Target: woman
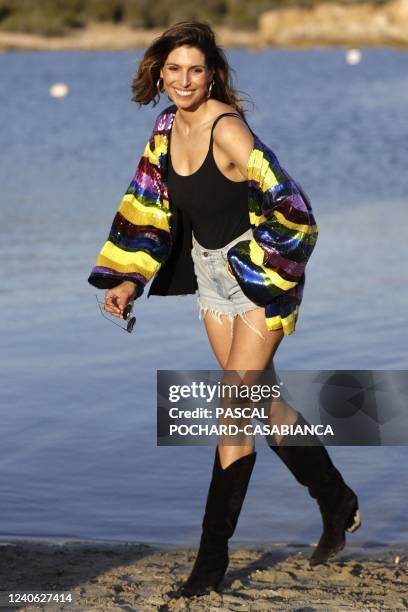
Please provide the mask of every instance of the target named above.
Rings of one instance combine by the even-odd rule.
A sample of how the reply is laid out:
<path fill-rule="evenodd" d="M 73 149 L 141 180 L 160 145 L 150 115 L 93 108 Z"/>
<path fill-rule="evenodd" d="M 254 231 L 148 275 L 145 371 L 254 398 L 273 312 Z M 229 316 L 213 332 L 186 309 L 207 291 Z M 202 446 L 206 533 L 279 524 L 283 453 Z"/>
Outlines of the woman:
<path fill-rule="evenodd" d="M 262 371 L 273 366 L 273 357 L 284 336 L 294 332 L 304 285 L 304 268 L 316 242 L 317 230 L 309 200 L 300 187 L 280 165 L 273 152 L 260 141 L 247 125 L 240 102 L 231 84 L 229 67 L 209 25 L 201 22 L 181 22 L 169 28 L 146 50 L 133 83 L 134 100 L 140 104 L 156 102 L 162 91 L 175 103 L 159 115 L 132 182 L 121 203 L 108 239 L 101 251 L 89 278 L 90 284 L 106 290 L 104 309 L 120 318 L 127 304 L 141 295 L 147 282 L 155 275 L 149 294 L 175 295 L 199 292 L 198 305 L 212 349 L 223 371 Z M 228 567 L 228 540 L 234 532 L 256 458 L 253 441 L 238 445 L 218 445 L 208 495 L 199 550 L 192 572 L 181 591 L 184 596 L 200 595 L 218 587 Z M 355 530 L 359 524 L 357 497 L 345 483 L 317 438 L 310 436 L 295 447 L 285 438 L 268 443 L 319 504 L 323 520 L 323 533 L 310 564 L 323 563 L 344 547 L 346 530 Z M 300 414 L 282 401 L 276 403 L 273 411 L 275 420 L 285 424 L 305 423 Z"/>

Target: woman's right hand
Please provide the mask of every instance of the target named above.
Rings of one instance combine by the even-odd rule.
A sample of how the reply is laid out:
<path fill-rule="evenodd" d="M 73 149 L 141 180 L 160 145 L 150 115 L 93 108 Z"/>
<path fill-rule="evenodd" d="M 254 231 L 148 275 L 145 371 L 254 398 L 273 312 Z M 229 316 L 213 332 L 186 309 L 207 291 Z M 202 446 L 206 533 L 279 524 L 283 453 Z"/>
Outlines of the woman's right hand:
<path fill-rule="evenodd" d="M 112 289 L 106 290 L 105 297 L 104 310 L 117 317 L 122 318 L 124 309 L 127 304 L 134 299 L 137 292 L 137 285 L 131 281 L 123 281 L 122 283 Z"/>

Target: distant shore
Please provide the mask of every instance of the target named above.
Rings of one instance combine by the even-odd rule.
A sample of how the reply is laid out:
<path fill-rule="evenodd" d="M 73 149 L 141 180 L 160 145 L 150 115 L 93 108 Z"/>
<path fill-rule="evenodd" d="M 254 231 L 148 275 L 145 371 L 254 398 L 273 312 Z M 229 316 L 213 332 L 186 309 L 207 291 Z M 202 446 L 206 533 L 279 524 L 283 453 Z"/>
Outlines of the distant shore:
<path fill-rule="evenodd" d="M 164 30 L 156 30 L 136 29 L 124 24 L 117 25 L 109 24 L 98 24 L 94 23 L 82 29 L 74 30 L 66 36 L 51 37 L 15 32 L 0 32 L 0 51 L 23 50 L 83 50 L 87 51 L 110 50 L 123 50 L 145 48 Z M 227 47 L 235 47 L 258 48 L 262 47 L 257 32 L 241 31 L 222 28 L 217 31 L 220 44 Z"/>
<path fill-rule="evenodd" d="M 297 49 L 351 47 L 389 47 L 403 49 L 408 49 L 408 29 L 400 35 L 392 28 L 384 28 L 378 31 L 365 26 L 359 29 L 355 22 L 350 31 L 331 23 L 329 17 L 326 22 L 315 23 L 312 13 L 306 13 L 304 18 L 300 9 L 285 10 L 265 13 L 260 20 L 260 29 L 251 31 L 234 29 L 225 27 L 215 28 L 219 44 L 226 48 L 246 48 L 251 49 L 284 48 Z M 13 51 L 46 50 L 50 51 L 71 50 L 91 51 L 144 49 L 158 36 L 162 33 L 162 29 L 152 30 L 136 29 L 124 24 L 115 25 L 110 24 L 93 23 L 84 28 L 73 30 L 65 36 L 50 37 L 34 34 L 16 32 L 0 31 L 0 52 Z M 313 25 L 307 25 L 306 18 L 312 21 Z"/>
<path fill-rule="evenodd" d="M 332 610 L 366 611 L 371 610 L 391 611 L 406 610 L 408 606 L 408 572 L 407 549 L 397 546 L 384 549 L 359 549 L 347 548 L 335 561 L 313 568 L 309 567 L 308 558 L 311 552 L 309 548 L 248 545 L 238 548 L 230 545 L 230 564 L 219 593 L 213 592 L 206 596 L 189 600 L 178 597 L 177 591 L 190 572 L 196 555 L 196 549 L 167 546 L 150 546 L 145 544 L 70 542 L 61 545 L 22 541 L 0 543 L 1 610 L 10 592 L 72 593 L 73 602 L 65 605 L 45 606 L 43 610 L 133 610 L 137 611 L 158 610 L 176 611 L 183 610 L 209 611 L 214 609 L 259 611 Z M 20 605 L 19 610 L 34 609 Z"/>

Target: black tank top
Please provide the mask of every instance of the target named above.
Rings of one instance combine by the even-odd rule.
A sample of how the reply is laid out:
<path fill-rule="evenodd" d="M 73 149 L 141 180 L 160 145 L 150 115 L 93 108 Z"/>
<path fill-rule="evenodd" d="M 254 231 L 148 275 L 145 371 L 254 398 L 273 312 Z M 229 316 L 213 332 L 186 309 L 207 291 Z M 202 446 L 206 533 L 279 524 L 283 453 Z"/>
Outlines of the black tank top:
<path fill-rule="evenodd" d="M 250 228 L 248 205 L 248 184 L 246 180 L 238 182 L 230 180 L 218 169 L 213 156 L 213 130 L 220 118 L 227 115 L 240 116 L 234 113 L 223 113 L 217 117 L 212 126 L 209 148 L 205 160 L 198 170 L 192 174 L 184 176 L 176 173 L 172 165 L 170 152 L 171 130 L 169 135 L 168 154 L 168 192 L 173 204 L 178 208 L 186 212 L 190 219 L 194 235 L 199 244 L 208 249 L 217 249 L 223 247 Z"/>

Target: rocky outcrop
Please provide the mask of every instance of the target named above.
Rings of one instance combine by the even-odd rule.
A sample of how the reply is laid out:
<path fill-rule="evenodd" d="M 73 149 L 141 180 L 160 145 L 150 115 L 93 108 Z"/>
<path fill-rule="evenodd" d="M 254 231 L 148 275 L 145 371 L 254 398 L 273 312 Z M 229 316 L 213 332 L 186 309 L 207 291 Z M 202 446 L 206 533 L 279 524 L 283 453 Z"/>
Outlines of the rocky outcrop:
<path fill-rule="evenodd" d="M 300 47 L 321 46 L 408 46 L 408 0 L 394 0 L 382 6 L 365 3 L 354 5 L 344 5 L 328 3 L 317 4 L 313 9 L 296 8 L 272 10 L 262 14 L 259 19 L 259 29 L 260 39 L 265 46 L 296 46 Z"/>

